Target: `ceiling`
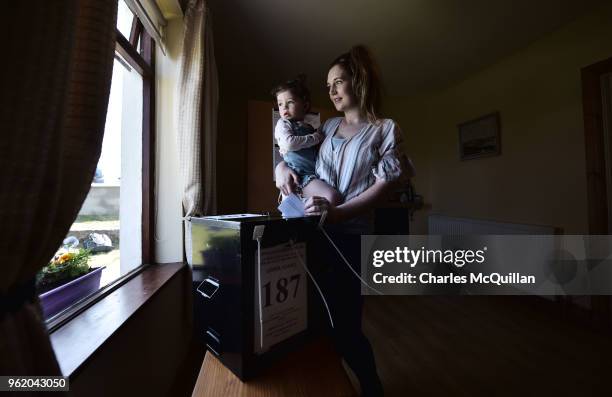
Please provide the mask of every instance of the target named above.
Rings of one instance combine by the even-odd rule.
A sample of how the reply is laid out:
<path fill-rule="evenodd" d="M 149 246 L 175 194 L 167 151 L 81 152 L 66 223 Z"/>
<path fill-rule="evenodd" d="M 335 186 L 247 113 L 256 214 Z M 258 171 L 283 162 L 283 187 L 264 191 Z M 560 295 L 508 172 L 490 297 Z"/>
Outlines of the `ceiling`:
<path fill-rule="evenodd" d="M 209 5 L 212 11 L 216 53 L 222 88 L 235 88 L 247 93 L 250 98 L 265 98 L 273 85 L 302 72 L 307 74 L 313 95 L 324 96 L 325 79 L 329 62 L 355 44 L 362 43 L 371 48 L 381 68 L 387 94 L 394 96 L 410 96 L 414 93 L 442 87 L 478 71 L 604 3 L 599 0 L 400 0 L 318 0 L 298 1 L 276 0 L 210 0 Z"/>

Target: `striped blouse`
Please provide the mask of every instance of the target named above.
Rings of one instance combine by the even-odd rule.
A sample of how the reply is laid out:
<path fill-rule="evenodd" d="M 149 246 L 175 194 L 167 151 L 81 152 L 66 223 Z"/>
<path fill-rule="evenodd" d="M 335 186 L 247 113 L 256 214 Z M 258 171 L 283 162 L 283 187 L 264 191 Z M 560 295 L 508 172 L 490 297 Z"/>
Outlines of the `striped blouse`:
<path fill-rule="evenodd" d="M 357 196 L 372 186 L 377 178 L 389 181 L 398 179 L 411 164 L 401 150 L 401 146 L 403 139 L 399 126 L 392 119 L 383 119 L 377 124 L 369 123 L 353 136 L 345 139 L 334 137 L 343 118 L 339 117 L 327 120 L 321 129 L 326 138 L 321 145 L 316 164 L 316 173 L 318 178 L 335 188 L 347 201 Z M 358 228 L 361 233 L 371 232 L 371 213 L 350 223 L 362 225 Z"/>
<path fill-rule="evenodd" d="M 320 148 L 316 165 L 317 176 L 328 184 L 336 188 L 343 197 L 347 201 L 357 196 L 374 184 L 376 178 L 387 180 L 396 180 L 402 173 L 402 155 L 400 148 L 403 138 L 398 126 L 392 119 L 383 119 L 378 125 L 369 123 L 353 136 L 345 139 L 338 139 L 335 135 L 343 118 L 339 117 L 327 120 L 322 127 L 322 133 L 326 136 Z"/>

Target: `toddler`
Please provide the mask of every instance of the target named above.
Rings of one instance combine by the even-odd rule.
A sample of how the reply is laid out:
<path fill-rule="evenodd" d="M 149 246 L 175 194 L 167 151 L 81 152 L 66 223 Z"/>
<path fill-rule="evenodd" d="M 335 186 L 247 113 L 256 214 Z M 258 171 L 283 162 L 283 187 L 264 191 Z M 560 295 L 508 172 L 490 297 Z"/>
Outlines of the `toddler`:
<path fill-rule="evenodd" d="M 315 166 L 318 150 L 317 145 L 326 137 L 310 125 L 304 122 L 304 118 L 310 107 L 310 96 L 305 84 L 305 77 L 301 75 L 295 79 L 280 85 L 273 89 L 271 93 L 276 101 L 281 118 L 277 122 L 274 135 L 280 148 L 280 152 L 285 162 L 298 176 L 298 187 L 304 197 L 323 196 L 333 205 L 339 205 L 342 201 L 342 197 L 334 188 L 317 178 L 315 171 Z"/>

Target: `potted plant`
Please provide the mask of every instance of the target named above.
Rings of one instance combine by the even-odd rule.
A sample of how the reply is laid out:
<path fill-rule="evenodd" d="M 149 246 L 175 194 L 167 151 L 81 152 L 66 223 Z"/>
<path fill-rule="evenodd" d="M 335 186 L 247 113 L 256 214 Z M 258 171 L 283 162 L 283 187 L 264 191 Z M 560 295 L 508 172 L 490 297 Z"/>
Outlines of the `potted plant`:
<path fill-rule="evenodd" d="M 100 285 L 101 273 L 104 267 L 94 268 L 89 267 L 90 249 L 60 248 L 50 262 L 37 275 L 37 286 L 42 307 L 45 318 L 53 316 L 79 300 L 98 290 Z"/>

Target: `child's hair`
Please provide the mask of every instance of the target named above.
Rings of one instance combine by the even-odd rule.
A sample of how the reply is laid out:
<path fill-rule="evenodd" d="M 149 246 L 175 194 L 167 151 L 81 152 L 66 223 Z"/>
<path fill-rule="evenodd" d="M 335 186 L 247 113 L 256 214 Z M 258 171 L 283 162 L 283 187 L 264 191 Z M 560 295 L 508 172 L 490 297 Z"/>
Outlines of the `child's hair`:
<path fill-rule="evenodd" d="M 340 65 L 351 77 L 352 89 L 355 96 L 359 104 L 360 109 L 367 117 L 370 122 L 376 122 L 380 108 L 382 87 L 379 68 L 369 50 L 364 45 L 358 45 L 351 48 L 348 52 L 343 54 L 338 57 L 330 64 L 330 68 L 336 65 Z"/>
<path fill-rule="evenodd" d="M 271 90 L 271 95 L 273 96 L 275 103 L 277 100 L 277 95 L 282 92 L 287 91 L 303 100 L 306 105 L 307 103 L 307 112 L 310 107 L 310 93 L 308 89 L 305 84 L 306 79 L 306 75 L 300 74 L 295 78 L 284 83 L 278 85 Z"/>

